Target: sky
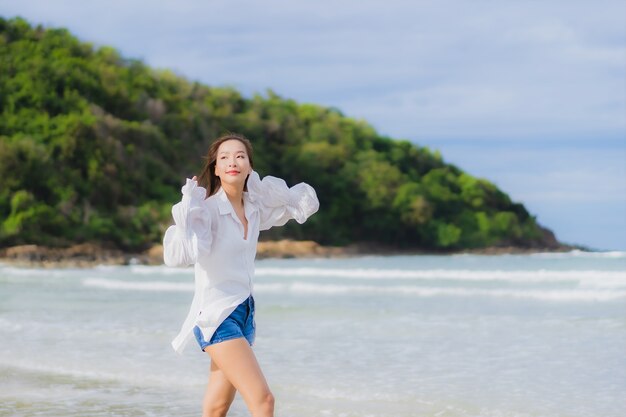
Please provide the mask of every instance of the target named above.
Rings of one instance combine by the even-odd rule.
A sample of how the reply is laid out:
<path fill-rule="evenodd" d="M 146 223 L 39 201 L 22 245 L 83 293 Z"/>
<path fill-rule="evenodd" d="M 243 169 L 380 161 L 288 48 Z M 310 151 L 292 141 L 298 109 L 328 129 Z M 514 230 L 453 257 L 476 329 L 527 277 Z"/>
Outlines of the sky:
<path fill-rule="evenodd" d="M 298 1 L 188 0 L 168 1 L 0 0 L 0 15 L 6 18 L 17 16 L 48 27 L 66 27 L 83 41 L 115 47 L 126 57 L 140 59 L 150 66 L 170 69 L 181 76 L 210 85 L 235 87 L 247 96 L 272 90 L 284 98 L 338 108 L 348 117 L 367 120 L 380 133 L 396 139 L 406 139 L 442 153 L 444 160 L 475 176 L 489 179 L 530 211 L 542 225 L 554 231 L 560 241 L 600 250 L 626 250 L 626 1 L 535 0 L 388 0 Z"/>

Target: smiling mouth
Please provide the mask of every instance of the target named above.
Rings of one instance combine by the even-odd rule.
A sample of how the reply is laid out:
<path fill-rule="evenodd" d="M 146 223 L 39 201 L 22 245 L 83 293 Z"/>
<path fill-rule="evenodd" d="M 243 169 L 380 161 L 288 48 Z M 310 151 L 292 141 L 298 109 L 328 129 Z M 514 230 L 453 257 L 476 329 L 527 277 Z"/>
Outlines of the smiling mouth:
<path fill-rule="evenodd" d="M 230 174 L 239 174 L 239 171 L 228 171 L 225 173 Z"/>

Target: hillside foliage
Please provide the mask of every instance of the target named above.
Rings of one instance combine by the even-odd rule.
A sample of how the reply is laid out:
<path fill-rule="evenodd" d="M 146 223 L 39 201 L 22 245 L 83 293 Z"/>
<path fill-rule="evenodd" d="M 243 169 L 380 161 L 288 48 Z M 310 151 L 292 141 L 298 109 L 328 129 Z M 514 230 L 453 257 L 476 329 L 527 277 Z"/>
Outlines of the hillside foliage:
<path fill-rule="evenodd" d="M 473 177 L 443 160 L 440 154 L 406 141 L 381 136 L 366 122 L 346 117 L 337 109 L 285 99 L 271 91 L 246 98 L 233 88 L 213 87 L 190 81 L 167 70 L 154 70 L 137 60 L 124 58 L 112 47 L 95 47 L 74 37 L 67 30 L 33 26 L 23 19 L 0 19 L 0 246 L 31 243 L 59 246 L 95 240 L 126 250 L 140 250 L 160 241 L 165 228 L 171 223 L 170 207 L 179 199 L 182 182 L 199 171 L 211 140 L 228 131 L 246 134 L 255 147 L 255 168 L 262 176 L 268 174 L 284 178 L 290 185 L 304 180 L 316 189 L 321 205 L 320 212 L 302 226 L 292 224 L 269 231 L 266 238 L 312 239 L 324 244 L 341 245 L 358 242 L 374 242 L 401 247 L 432 249 L 477 248 L 496 245 L 541 246 L 544 232 L 527 210 L 487 180 Z"/>

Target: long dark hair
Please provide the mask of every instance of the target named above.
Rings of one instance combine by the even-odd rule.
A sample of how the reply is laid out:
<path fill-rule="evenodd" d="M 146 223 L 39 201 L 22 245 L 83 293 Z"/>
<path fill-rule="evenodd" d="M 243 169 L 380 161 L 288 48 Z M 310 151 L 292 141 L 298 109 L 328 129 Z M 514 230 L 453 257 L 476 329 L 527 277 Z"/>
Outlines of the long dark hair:
<path fill-rule="evenodd" d="M 220 145 L 224 142 L 230 140 L 237 140 L 244 144 L 251 167 L 253 168 L 253 164 L 252 145 L 250 141 L 241 134 L 233 133 L 228 133 L 217 138 L 209 147 L 205 160 L 205 164 L 198 178 L 198 184 L 207 189 L 206 198 L 216 193 L 221 186 L 221 181 L 219 177 L 215 176 L 215 169 L 217 157 L 217 153 Z M 243 189 L 247 191 L 247 185 L 245 185 Z"/>

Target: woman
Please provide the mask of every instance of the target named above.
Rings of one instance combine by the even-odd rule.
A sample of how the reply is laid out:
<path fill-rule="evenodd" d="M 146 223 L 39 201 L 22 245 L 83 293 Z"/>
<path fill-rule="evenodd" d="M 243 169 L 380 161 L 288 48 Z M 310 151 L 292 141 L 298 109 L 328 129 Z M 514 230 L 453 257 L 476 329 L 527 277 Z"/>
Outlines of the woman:
<path fill-rule="evenodd" d="M 179 354 L 194 336 L 203 351 L 209 354 L 211 361 L 209 381 L 203 403 L 203 417 L 225 416 L 238 390 L 241 394 L 252 415 L 256 417 L 273 416 L 274 399 L 251 348 L 255 335 L 253 286 L 254 262 L 259 231 L 282 225 L 292 218 L 301 223 L 318 210 L 319 205 L 314 189 L 303 182 L 289 189 L 283 180 L 267 175 L 262 182 L 253 168 L 251 143 L 241 135 L 229 134 L 217 139 L 209 148 L 205 166 L 197 182 L 195 176 L 182 187 L 182 201 L 173 206 L 172 213 L 176 224 L 167 229 L 164 238 L 164 261 L 167 266 L 184 266 L 195 264 L 195 291 L 190 310 L 179 334 L 171 344 Z"/>

